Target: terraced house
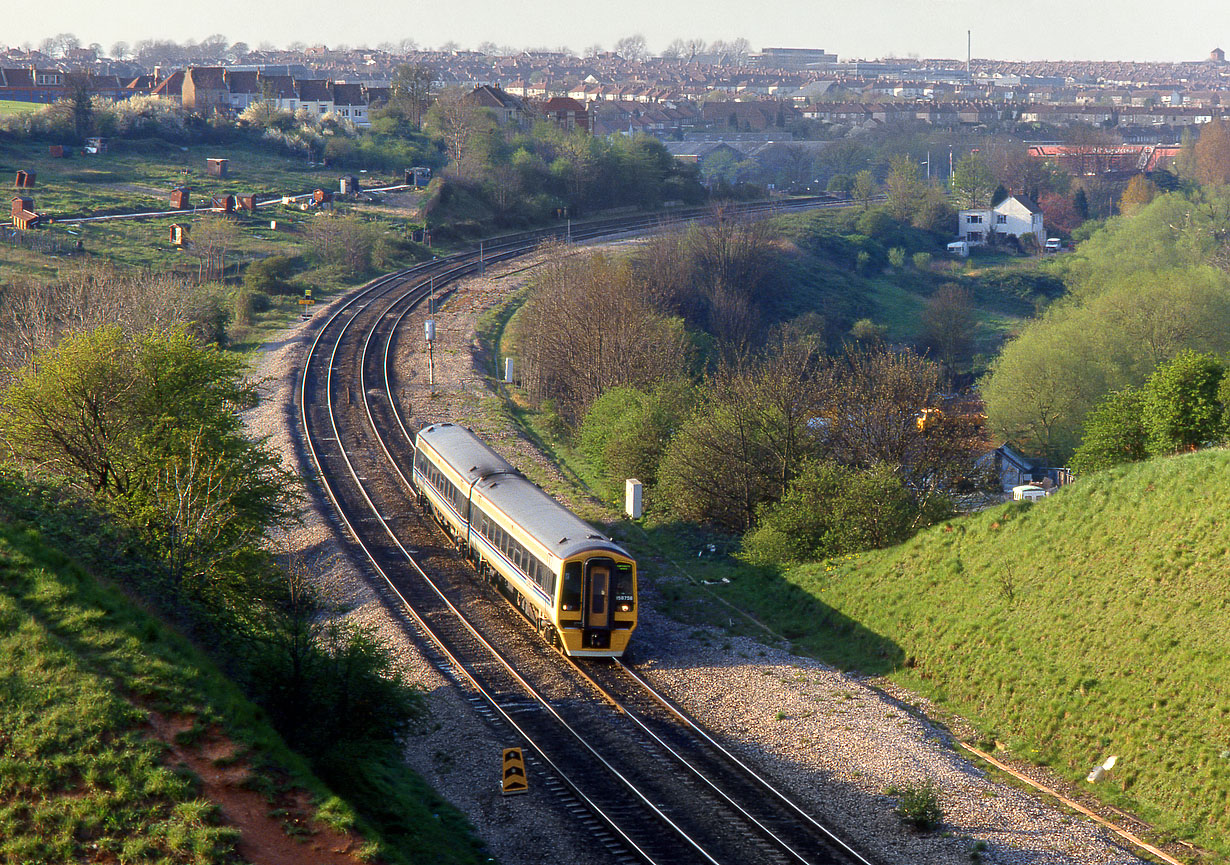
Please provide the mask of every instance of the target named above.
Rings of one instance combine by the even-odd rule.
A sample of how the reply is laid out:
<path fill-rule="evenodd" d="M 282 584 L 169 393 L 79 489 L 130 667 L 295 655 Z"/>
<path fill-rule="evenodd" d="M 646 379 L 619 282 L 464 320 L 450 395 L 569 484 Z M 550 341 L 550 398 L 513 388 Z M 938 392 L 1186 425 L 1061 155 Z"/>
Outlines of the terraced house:
<path fill-rule="evenodd" d="M 233 70 L 223 67 L 190 67 L 182 72 L 177 71 L 158 84 L 152 91 L 152 95 L 179 101 L 184 107 L 202 114 L 239 114 L 255 102 L 268 101 L 280 110 L 293 111 L 305 109 L 319 115 L 334 114 L 362 126 L 370 126 L 369 111 L 388 99 L 388 89 L 357 83 L 336 83 L 327 79 L 298 79 L 288 75 L 269 74 L 255 70 Z"/>

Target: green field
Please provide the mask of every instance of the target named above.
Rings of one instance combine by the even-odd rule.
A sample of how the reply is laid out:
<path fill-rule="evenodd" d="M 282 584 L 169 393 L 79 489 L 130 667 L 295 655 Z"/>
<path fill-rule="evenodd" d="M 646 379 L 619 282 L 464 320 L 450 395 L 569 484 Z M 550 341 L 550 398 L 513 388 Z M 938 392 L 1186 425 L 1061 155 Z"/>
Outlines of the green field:
<path fill-rule="evenodd" d="M 0 146 L 0 178 L 11 177 L 20 169 L 37 172 L 36 186 L 27 193 L 34 198 L 35 210 L 53 220 L 31 234 L 32 246 L 0 244 L 0 279 L 52 274 L 83 259 L 107 260 L 119 265 L 194 273 L 195 258 L 168 242 L 171 224 L 218 218 L 213 214 L 171 216 L 64 226 L 54 220 L 123 213 L 168 210 L 171 189 L 187 185 L 193 204 L 199 205 L 216 196 L 257 194 L 264 200 L 288 194 L 300 195 L 318 188 L 337 190 L 340 171 L 302 162 L 256 143 L 180 146 L 156 140 L 115 141 L 107 154 L 85 156 L 77 152 L 65 159 L 50 157 L 47 144 L 21 143 Z M 304 249 L 300 228 L 311 216 L 293 206 L 265 206 L 254 214 L 239 212 L 233 217 L 241 229 L 239 241 L 226 260 L 232 267 L 269 254 L 295 255 Z M 364 213 L 401 233 L 409 220 L 403 210 L 364 204 Z M 215 178 L 206 174 L 206 159 L 213 157 L 230 159 L 228 178 Z M 396 184 L 404 178 L 373 173 L 362 175 L 367 186 Z M 79 240 L 83 244 L 84 256 L 68 254 Z M 270 220 L 278 220 L 279 230 L 269 230 Z"/>
<path fill-rule="evenodd" d="M 1091 476 L 1034 505 L 1010 504 L 929 529 L 901 546 L 780 572 L 740 570 L 719 593 L 793 639 L 797 648 L 848 669 L 887 676 L 976 722 L 986 748 L 1004 747 L 1020 758 L 1048 765 L 1075 782 L 1110 755 L 1120 762 L 1095 793 L 1161 827 L 1159 837 L 1185 839 L 1230 858 L 1230 525 L 1224 517 L 1230 510 L 1230 451 L 1218 450 L 1155 460 Z"/>
<path fill-rule="evenodd" d="M 0 100 L 0 114 L 32 113 L 44 107 L 42 104 L 22 101 L 4 100 Z"/>

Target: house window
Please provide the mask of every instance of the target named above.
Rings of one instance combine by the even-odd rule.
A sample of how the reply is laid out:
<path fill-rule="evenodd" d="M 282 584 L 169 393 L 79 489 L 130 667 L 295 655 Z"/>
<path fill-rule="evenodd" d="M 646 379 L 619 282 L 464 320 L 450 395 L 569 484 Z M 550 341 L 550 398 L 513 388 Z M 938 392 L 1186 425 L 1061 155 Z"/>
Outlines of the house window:
<path fill-rule="evenodd" d="M 996 218 L 997 224 L 1006 224 L 1008 220 L 1007 221 L 1007 216 L 1002 214 L 998 214 Z"/>
<path fill-rule="evenodd" d="M 968 242 L 981 242 L 982 238 L 982 233 L 977 231 L 967 232 L 966 238 Z"/>
<path fill-rule="evenodd" d="M 967 224 L 982 224 L 982 216 L 977 214 L 968 215 L 966 219 Z"/>

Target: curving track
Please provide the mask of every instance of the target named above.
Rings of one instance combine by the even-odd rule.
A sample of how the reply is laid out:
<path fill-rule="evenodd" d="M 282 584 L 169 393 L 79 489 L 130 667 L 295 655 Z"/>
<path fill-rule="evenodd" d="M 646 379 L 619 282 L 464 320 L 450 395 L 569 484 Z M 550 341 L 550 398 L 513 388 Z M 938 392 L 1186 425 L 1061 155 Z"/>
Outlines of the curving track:
<path fill-rule="evenodd" d="M 434 289 L 480 268 L 477 252 L 432 262 L 376 280 L 339 305 L 319 328 L 304 366 L 300 395 L 303 445 L 318 469 L 323 494 L 339 525 L 369 564 L 374 582 L 432 660 L 508 738 L 525 747 L 530 767 L 596 840 L 588 858 L 605 851 L 611 861 L 661 863 L 870 863 L 740 761 L 622 665 L 576 666 L 532 636 L 527 624 L 489 589 L 476 593 L 476 577 L 429 520 L 407 506 L 412 500 L 403 467 L 411 466 L 412 438 L 392 383 L 391 356 L 400 324 Z M 643 231 L 662 224 L 658 218 L 639 218 L 572 227 L 573 240 Z M 484 245 L 484 263 L 531 251 L 546 236 L 542 232 L 503 238 Z"/>

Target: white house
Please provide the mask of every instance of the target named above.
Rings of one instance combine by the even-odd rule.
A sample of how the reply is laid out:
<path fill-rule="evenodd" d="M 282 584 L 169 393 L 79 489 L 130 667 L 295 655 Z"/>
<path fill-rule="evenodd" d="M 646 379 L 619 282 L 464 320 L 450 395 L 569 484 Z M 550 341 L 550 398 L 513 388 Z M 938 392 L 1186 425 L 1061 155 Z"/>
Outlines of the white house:
<path fill-rule="evenodd" d="M 958 225 L 959 238 L 972 246 L 985 244 L 991 234 L 1011 235 L 1019 238 L 1027 234 L 1034 234 L 1040 248 L 1046 239 L 1042 210 L 1025 195 L 1011 195 L 994 207 L 959 210 Z"/>

